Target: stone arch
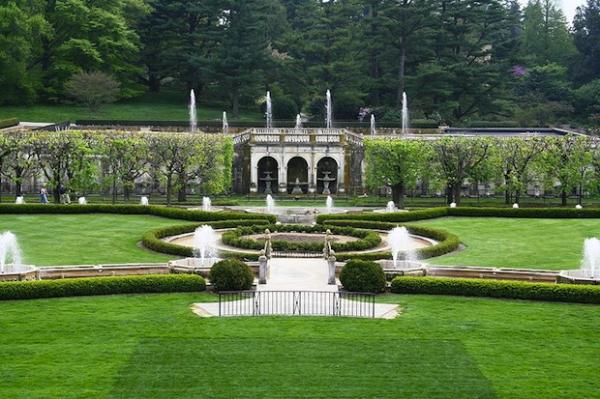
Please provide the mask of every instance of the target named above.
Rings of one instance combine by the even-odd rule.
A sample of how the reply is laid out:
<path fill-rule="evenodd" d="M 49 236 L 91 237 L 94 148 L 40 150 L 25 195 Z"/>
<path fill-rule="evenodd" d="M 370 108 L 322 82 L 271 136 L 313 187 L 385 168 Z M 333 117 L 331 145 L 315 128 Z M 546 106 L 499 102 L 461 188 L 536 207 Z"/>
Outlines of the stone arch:
<path fill-rule="evenodd" d="M 317 193 L 326 195 L 333 194 L 337 193 L 338 177 L 338 170 L 339 166 L 337 161 L 333 158 L 327 156 L 320 159 L 317 164 Z M 335 179 L 326 184 L 324 179 L 328 179 Z"/>
<path fill-rule="evenodd" d="M 258 173 L 258 192 L 268 194 L 276 193 L 278 191 L 279 175 L 279 165 L 276 159 L 269 156 L 265 156 L 259 160 L 257 165 Z M 267 182 L 267 179 L 272 179 L 269 185 Z"/>
<path fill-rule="evenodd" d="M 304 158 L 299 156 L 295 156 L 288 161 L 287 166 L 287 177 L 288 193 L 295 194 L 300 194 L 299 190 L 305 195 L 308 191 L 308 171 L 309 167 L 308 163 Z M 297 180 L 300 184 L 296 184 Z"/>

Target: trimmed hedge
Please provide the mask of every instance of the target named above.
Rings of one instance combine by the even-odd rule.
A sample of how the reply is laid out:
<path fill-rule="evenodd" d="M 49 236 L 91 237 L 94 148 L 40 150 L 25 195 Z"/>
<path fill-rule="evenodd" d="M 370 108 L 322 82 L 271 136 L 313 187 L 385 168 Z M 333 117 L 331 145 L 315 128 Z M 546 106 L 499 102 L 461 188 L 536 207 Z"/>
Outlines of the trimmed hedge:
<path fill-rule="evenodd" d="M 29 281 L 21 282 L 8 282 L 0 283 L 0 300 L 30 299 L 64 297 L 125 294 L 161 293 L 178 292 L 193 292 L 204 291 L 206 287 L 205 281 L 202 277 L 195 275 L 180 274 L 176 275 L 155 275 L 133 276 L 105 277 L 85 278 L 54 280 Z"/>
<path fill-rule="evenodd" d="M 385 275 L 381 266 L 374 262 L 354 259 L 348 262 L 342 269 L 339 277 L 342 284 L 346 290 L 354 292 L 366 292 L 379 293 L 384 291 L 386 287 L 386 280 Z"/>
<path fill-rule="evenodd" d="M 412 235 L 413 234 L 433 239 L 439 242 L 437 244 L 427 247 L 418 249 L 417 254 L 420 259 L 425 259 L 440 256 L 456 250 L 460 244 L 459 237 L 444 230 L 424 226 L 407 224 L 403 226 L 406 227 Z M 385 230 L 390 230 L 398 225 L 394 223 L 370 221 L 350 220 L 328 220 L 327 224 L 338 226 L 349 226 L 359 228 Z M 391 252 L 375 252 L 377 253 L 357 254 L 341 254 L 336 258 L 341 261 L 352 259 L 372 260 L 387 259 L 392 259 Z"/>
<path fill-rule="evenodd" d="M 254 279 L 254 274 L 250 267 L 245 263 L 237 259 L 228 259 L 217 262 L 213 265 L 209 273 L 209 278 L 213 288 L 217 291 L 238 291 L 249 290 L 252 286 Z"/>
<path fill-rule="evenodd" d="M 158 216 L 168 218 L 193 221 L 214 221 L 225 220 L 250 219 L 267 220 L 272 223 L 276 222 L 276 217 L 272 215 L 237 212 L 222 211 L 216 212 L 210 212 L 180 208 L 157 206 L 125 205 L 114 205 L 94 204 L 82 205 L 74 204 L 66 205 L 18 204 L 0 204 L 0 214 L 75 214 L 98 213 L 123 214 L 150 215 Z"/>
<path fill-rule="evenodd" d="M 8 119 L 0 120 L 0 129 L 11 127 L 19 125 L 19 123 L 18 119 L 14 118 L 10 118 Z"/>
<path fill-rule="evenodd" d="M 216 221 L 199 224 L 189 224 L 166 227 L 149 231 L 144 234 L 142 240 L 144 247 L 157 252 L 184 257 L 194 257 L 193 248 L 166 242 L 161 239 L 165 237 L 180 235 L 193 232 L 202 225 L 209 225 L 216 229 L 234 228 L 234 227 L 259 224 L 266 225 L 270 222 L 267 220 L 252 220 L 234 220 Z M 238 257 L 249 260 L 257 260 L 259 255 L 248 253 L 220 253 L 220 257 Z"/>
<path fill-rule="evenodd" d="M 373 248 L 377 246 L 381 243 L 381 237 L 377 233 L 366 230 L 362 230 L 351 227 L 338 227 L 327 225 L 306 226 L 300 225 L 268 225 L 266 226 L 255 225 L 248 227 L 241 227 L 223 234 L 223 242 L 228 245 L 239 248 L 258 250 L 264 248 L 264 240 L 255 239 L 244 237 L 250 235 L 263 233 L 267 228 L 273 233 L 279 232 L 316 233 L 325 233 L 329 228 L 333 234 L 349 236 L 359 238 L 359 240 L 352 242 L 342 243 L 332 242 L 332 249 L 337 252 L 350 251 L 359 251 Z M 322 252 L 324 243 L 316 243 L 296 242 L 280 239 L 273 239 L 272 244 L 274 251 L 301 251 Z"/>
<path fill-rule="evenodd" d="M 330 224 L 331 220 L 341 221 L 342 220 L 352 220 L 401 223 L 411 221 L 430 219 L 449 216 L 466 217 L 499 217 L 522 218 L 600 218 L 600 208 L 577 209 L 575 208 L 520 208 L 516 209 L 510 208 L 468 207 L 459 207 L 455 208 L 445 207 L 439 207 L 405 212 L 377 213 L 373 212 L 368 212 L 344 214 L 333 214 L 318 215 L 317 222 L 321 224 Z"/>
<path fill-rule="evenodd" d="M 413 277 L 395 277 L 391 284 L 391 292 L 401 294 L 416 294 L 449 295 L 501 298 L 564 302 L 587 303 L 600 304 L 600 286 L 519 282 L 515 281 L 455 278 Z"/>

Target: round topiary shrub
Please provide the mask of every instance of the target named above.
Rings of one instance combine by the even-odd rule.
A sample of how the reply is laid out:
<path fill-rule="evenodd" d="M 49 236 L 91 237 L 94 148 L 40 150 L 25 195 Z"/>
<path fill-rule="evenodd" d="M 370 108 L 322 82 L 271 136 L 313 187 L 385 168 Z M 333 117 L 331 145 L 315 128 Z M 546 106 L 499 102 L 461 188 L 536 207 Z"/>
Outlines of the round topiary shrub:
<path fill-rule="evenodd" d="M 385 275 L 381 266 L 374 262 L 353 259 L 349 261 L 342 269 L 339 277 L 342 284 L 346 290 L 354 292 L 372 292 L 376 293 L 384 291 L 386 286 L 386 282 Z"/>
<path fill-rule="evenodd" d="M 247 264 L 237 259 L 227 259 L 218 262 L 213 265 L 209 273 L 209 279 L 216 291 L 239 291 L 251 289 L 253 283 L 254 277 L 252 270 Z"/>

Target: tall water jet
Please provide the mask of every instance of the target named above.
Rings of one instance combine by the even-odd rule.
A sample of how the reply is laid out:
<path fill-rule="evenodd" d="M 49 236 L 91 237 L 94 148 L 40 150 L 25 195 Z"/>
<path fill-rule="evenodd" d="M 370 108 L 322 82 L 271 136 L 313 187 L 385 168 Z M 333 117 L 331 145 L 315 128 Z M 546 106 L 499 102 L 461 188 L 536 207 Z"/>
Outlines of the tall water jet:
<path fill-rule="evenodd" d="M 229 132 L 229 126 L 227 118 L 227 114 L 224 110 L 222 120 L 222 128 L 223 134 L 228 134 Z"/>
<path fill-rule="evenodd" d="M 275 202 L 272 196 L 271 195 L 267 195 L 266 198 L 266 211 L 268 214 L 272 214 L 275 213 Z"/>
<path fill-rule="evenodd" d="M 196 100 L 195 93 L 193 89 L 190 91 L 189 112 L 190 132 L 195 133 L 197 129 L 197 119 Z"/>
<path fill-rule="evenodd" d="M 268 129 L 272 129 L 273 127 L 273 123 L 272 104 L 271 95 L 270 91 L 267 91 L 266 98 L 266 128 Z"/>
<path fill-rule="evenodd" d="M 140 199 L 140 205 L 144 206 L 148 206 L 149 204 L 149 198 L 146 196 L 142 196 Z"/>
<path fill-rule="evenodd" d="M 590 238 L 585 240 L 584 245 L 584 253 L 581 267 L 583 271 L 585 276 L 593 279 L 600 278 L 600 239 L 596 238 Z"/>
<path fill-rule="evenodd" d="M 20 248 L 19 248 L 16 236 L 12 233 L 8 231 L 0 234 L 0 274 L 3 274 L 7 272 L 14 272 L 19 270 L 22 266 L 22 262 Z"/>
<path fill-rule="evenodd" d="M 326 127 L 328 130 L 332 128 L 333 120 L 333 113 L 332 98 L 330 90 L 328 89 L 326 93 Z"/>
<path fill-rule="evenodd" d="M 389 201 L 386 206 L 386 212 L 391 213 L 391 212 L 395 212 L 397 209 L 394 201 Z"/>
<path fill-rule="evenodd" d="M 200 259 L 201 265 L 205 265 L 206 261 L 210 260 L 214 261 L 217 256 L 217 243 L 218 239 L 217 234 L 212 227 L 207 225 L 203 225 L 195 230 L 193 239 L 194 247 Z"/>
<path fill-rule="evenodd" d="M 408 231 L 405 227 L 396 227 L 391 230 L 388 235 L 388 243 L 390 246 L 392 254 L 394 267 L 398 268 L 398 261 L 400 254 L 404 253 L 404 260 L 409 262 L 417 260 L 417 255 L 412 243 L 412 240 Z"/>
<path fill-rule="evenodd" d="M 295 130 L 299 131 L 298 130 L 302 129 L 302 118 L 300 114 L 297 114 L 296 118 L 295 129 Z"/>
<path fill-rule="evenodd" d="M 208 197 L 203 197 L 202 202 L 202 209 L 203 211 L 210 212 L 212 209 L 212 203 L 210 198 Z"/>
<path fill-rule="evenodd" d="M 332 213 L 332 212 L 334 208 L 334 202 L 332 197 L 331 196 L 327 196 L 326 203 L 326 209 L 327 213 Z"/>
<path fill-rule="evenodd" d="M 375 115 L 373 114 L 371 114 L 370 127 L 370 134 L 372 135 L 376 135 L 376 124 Z"/>
<path fill-rule="evenodd" d="M 25 204 L 25 201 L 23 196 L 17 196 L 15 200 L 15 204 L 19 205 L 24 204 Z"/>
<path fill-rule="evenodd" d="M 78 204 L 81 205 L 87 205 L 87 203 L 88 203 L 86 198 L 84 197 L 79 197 L 78 200 Z"/>
<path fill-rule="evenodd" d="M 408 133 L 409 129 L 409 117 L 408 102 L 406 92 L 403 92 L 402 99 L 402 133 L 403 135 Z"/>

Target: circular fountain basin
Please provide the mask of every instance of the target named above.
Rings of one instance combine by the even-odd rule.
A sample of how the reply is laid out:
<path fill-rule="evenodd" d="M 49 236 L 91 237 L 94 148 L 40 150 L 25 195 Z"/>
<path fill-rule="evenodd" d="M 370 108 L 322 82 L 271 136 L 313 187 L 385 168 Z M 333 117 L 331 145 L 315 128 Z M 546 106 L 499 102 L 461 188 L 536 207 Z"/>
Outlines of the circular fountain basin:
<path fill-rule="evenodd" d="M 247 249 L 242 249 L 228 246 L 223 243 L 221 238 L 223 233 L 232 229 L 223 229 L 215 231 L 218 236 L 216 246 L 217 251 L 260 254 L 260 251 Z M 292 236 L 297 240 L 301 240 L 303 237 L 312 236 L 308 239 L 320 242 L 324 242 L 324 234 L 320 233 L 295 233 L 273 232 L 271 237 L 275 239 L 275 235 L 281 235 L 281 239 L 285 234 L 285 239 L 289 241 Z M 175 244 L 194 248 L 194 232 L 163 238 L 164 241 Z M 351 253 L 362 254 L 377 252 L 388 251 L 391 249 L 388 241 L 388 231 L 377 231 L 380 235 L 382 239 L 381 244 L 377 247 L 361 251 L 350 251 Z M 437 240 L 415 235 L 410 235 L 410 249 L 418 249 L 423 248 L 437 244 Z M 349 236 L 335 235 L 333 239 L 339 242 L 348 242 L 353 240 L 357 240 L 357 238 Z M 250 237 L 255 237 L 259 239 L 265 236 L 262 234 L 257 234 Z"/>
<path fill-rule="evenodd" d="M 0 272 L 0 281 L 21 281 L 34 280 L 38 279 L 38 270 L 35 266 L 27 265 L 20 265 L 6 264 L 4 270 L 4 272 Z"/>

